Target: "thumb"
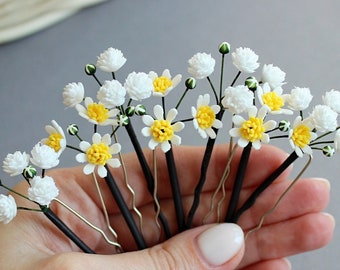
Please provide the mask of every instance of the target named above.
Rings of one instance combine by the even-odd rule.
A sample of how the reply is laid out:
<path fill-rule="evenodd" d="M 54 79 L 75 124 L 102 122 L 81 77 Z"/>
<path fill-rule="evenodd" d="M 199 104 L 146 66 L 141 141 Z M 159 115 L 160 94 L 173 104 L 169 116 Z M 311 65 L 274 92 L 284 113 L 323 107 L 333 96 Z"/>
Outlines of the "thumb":
<path fill-rule="evenodd" d="M 194 269 L 198 270 L 203 269 L 217 269 L 232 270 L 236 268 L 242 258 L 244 250 L 244 238 L 242 229 L 237 224 L 226 224 L 207 225 L 186 231 L 173 237 L 165 242 L 145 250 L 125 253 L 110 256 L 104 255 L 74 254 L 70 254 L 68 260 L 59 260 L 66 264 L 67 261 L 69 265 L 64 268 L 57 268 L 59 269 L 85 269 L 79 267 L 81 264 L 88 269 L 119 269 L 130 270 L 134 269 L 145 270 L 153 270 L 160 269 L 164 270 L 185 269 L 189 270 Z M 72 259 L 76 266 L 75 268 L 70 267 Z"/>

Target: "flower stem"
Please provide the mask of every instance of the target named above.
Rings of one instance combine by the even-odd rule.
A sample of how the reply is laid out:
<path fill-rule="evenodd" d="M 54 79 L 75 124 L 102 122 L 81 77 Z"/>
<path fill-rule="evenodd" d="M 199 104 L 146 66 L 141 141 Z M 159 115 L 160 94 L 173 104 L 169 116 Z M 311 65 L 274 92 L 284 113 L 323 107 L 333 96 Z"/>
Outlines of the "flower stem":
<path fill-rule="evenodd" d="M 214 94 L 216 100 L 216 104 L 219 104 L 219 100 L 214 86 L 212 82 L 211 81 L 210 77 L 208 75 L 207 79 L 211 87 Z"/>
<path fill-rule="evenodd" d="M 186 89 L 179 100 L 176 106 L 175 107 L 177 110 L 179 106 L 187 93 L 189 89 L 187 87 Z"/>
<path fill-rule="evenodd" d="M 152 173 L 144 155 L 144 154 L 138 140 L 131 123 L 128 123 L 125 127 L 128 134 L 135 150 L 145 178 L 147 182 L 147 187 L 150 194 L 152 195 L 154 190 L 154 181 Z M 163 213 L 161 211 L 159 214 L 159 218 L 161 222 L 167 239 L 171 237 L 171 235 L 168 223 Z M 156 205 L 155 208 L 156 210 Z"/>
<path fill-rule="evenodd" d="M 138 228 L 128 207 L 112 175 L 107 166 L 106 164 L 105 166 L 107 170 L 107 175 L 105 178 L 105 180 L 122 214 L 129 228 L 131 233 L 134 238 L 139 249 L 144 249 L 147 247 L 144 239 Z"/>
<path fill-rule="evenodd" d="M 169 151 L 166 152 L 166 158 L 169 175 L 172 191 L 176 214 L 179 233 L 185 230 L 185 221 L 183 207 L 181 195 L 181 192 L 178 180 L 178 177 L 172 147 L 171 147 Z"/>
<path fill-rule="evenodd" d="M 236 212 L 231 218 L 230 221 L 236 223 L 239 218 L 242 214 L 244 212 L 252 206 L 253 206 L 256 200 L 264 190 L 280 176 L 298 157 L 298 156 L 294 150 L 281 165 L 260 184 L 245 202 Z"/>
<path fill-rule="evenodd" d="M 91 249 L 74 233 L 63 221 L 59 219 L 53 211 L 48 207 L 44 206 L 40 206 L 41 209 L 47 218 L 56 226 L 71 240 L 83 251 L 90 254 L 94 254 L 95 252 Z"/>
<path fill-rule="evenodd" d="M 248 145 L 244 147 L 240 160 L 233 188 L 227 212 L 227 215 L 225 219 L 225 222 L 231 222 L 231 219 L 235 212 L 239 200 L 240 194 L 243 184 L 243 182 L 247 167 L 252 147 L 252 143 L 248 143 Z"/>

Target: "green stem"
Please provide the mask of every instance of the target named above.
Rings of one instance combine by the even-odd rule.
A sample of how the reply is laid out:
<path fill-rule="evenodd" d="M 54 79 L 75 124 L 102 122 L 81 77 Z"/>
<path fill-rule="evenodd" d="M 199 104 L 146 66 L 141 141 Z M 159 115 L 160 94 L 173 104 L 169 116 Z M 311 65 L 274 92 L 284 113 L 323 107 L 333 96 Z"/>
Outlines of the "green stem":
<path fill-rule="evenodd" d="M 186 89 L 179 100 L 176 106 L 175 107 L 177 110 L 179 106 L 183 100 L 189 89 L 187 87 Z"/>
<path fill-rule="evenodd" d="M 216 100 L 216 104 L 219 104 L 219 101 L 215 88 L 212 83 L 209 76 L 208 75 L 207 79 L 212 89 Z"/>
<path fill-rule="evenodd" d="M 225 54 L 222 54 L 221 66 L 220 77 L 220 94 L 219 98 L 221 101 L 222 97 L 222 93 L 223 83 L 224 67 Z"/>
<path fill-rule="evenodd" d="M 76 147 L 70 145 L 66 145 L 67 148 L 74 150 L 79 152 L 84 153 L 82 150 Z"/>
<path fill-rule="evenodd" d="M 230 86 L 234 86 L 234 85 L 239 77 L 241 73 L 241 71 L 238 71 L 237 75 L 235 77 Z"/>

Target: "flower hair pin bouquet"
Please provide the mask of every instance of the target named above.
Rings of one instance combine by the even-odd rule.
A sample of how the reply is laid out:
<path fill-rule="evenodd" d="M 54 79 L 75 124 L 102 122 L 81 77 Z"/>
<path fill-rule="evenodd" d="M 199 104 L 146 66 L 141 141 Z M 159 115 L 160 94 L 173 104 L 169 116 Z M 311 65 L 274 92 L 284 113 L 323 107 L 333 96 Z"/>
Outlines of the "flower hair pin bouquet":
<path fill-rule="evenodd" d="M 108 49 L 98 56 L 96 64 L 86 64 L 85 73 L 93 77 L 98 84 L 98 88 L 91 92 L 81 83 L 72 82 L 66 85 L 62 93 L 64 105 L 72 108 L 94 128 L 92 134 L 83 134 L 81 126 L 73 123 L 64 129 L 54 119 L 46 127 L 47 136 L 33 146 L 30 154 L 20 151 L 8 154 L 3 163 L 3 170 L 13 177 L 21 176 L 27 181 L 27 192 L 23 193 L 11 188 L 0 182 L 2 187 L 31 202 L 33 207 L 19 206 L 12 195 L 0 194 L 0 222 L 9 223 L 17 214 L 17 210 L 41 212 L 85 253 L 94 253 L 91 243 L 85 243 L 71 227 L 72 219 L 63 220 L 53 208 L 56 204 L 66 209 L 73 218 L 85 223 L 89 230 L 94 230 L 104 238 L 108 245 L 112 245 L 116 252 L 123 252 L 124 248 L 119 241 L 119 235 L 111 224 L 107 209 L 113 204 L 117 205 L 124 220 L 125 231 L 131 235 L 138 249 L 148 248 L 143 234 L 145 226 L 142 212 L 136 205 L 136 187 L 132 184 L 128 166 L 122 154 L 127 137 L 131 142 L 153 205 L 153 218 L 159 240 L 170 238 L 175 234 L 191 228 L 199 208 L 204 186 L 209 182 L 208 170 L 214 157 L 214 149 L 218 135 L 225 139 L 225 167 L 210 199 L 210 206 L 200 224 L 216 222 L 230 222 L 237 223 L 242 214 L 252 207 L 265 190 L 291 165 L 298 159 L 306 158 L 306 163 L 287 189 L 277 198 L 276 203 L 258 217 L 258 225 L 247 232 L 246 236 L 261 227 L 266 217 L 274 211 L 310 164 L 314 151 L 322 152 L 326 158 L 340 154 L 340 133 L 337 117 L 340 111 L 340 92 L 334 89 L 324 93 L 322 103 L 309 109 L 312 96 L 309 88 L 297 87 L 287 92 L 285 88 L 285 72 L 272 64 L 264 64 L 259 78 L 252 76 L 260 67 L 257 54 L 249 48 L 238 48 L 231 53 L 229 43 L 223 41 L 218 48 L 221 59 L 219 71 L 216 67 L 216 60 L 208 53 L 198 53 L 190 58 L 188 70 L 191 77 L 183 80 L 181 75 L 172 76 L 168 68 L 159 74 L 155 72 L 131 72 L 123 83 L 115 77 L 126 61 L 121 51 L 113 48 Z M 66 201 L 53 178 L 46 172 L 57 166 L 65 150 L 74 151 L 76 160 L 82 164 L 84 179 L 94 179 L 86 185 L 97 193 L 106 227 L 101 227 L 90 221 L 85 209 L 73 209 L 72 196 Z M 254 151 L 259 150 L 263 144 L 269 144 L 279 139 L 291 152 L 283 163 L 263 179 L 247 198 L 240 198 L 249 159 Z M 201 137 L 204 147 L 200 167 L 196 168 L 197 180 L 188 212 L 182 199 L 183 174 L 178 174 L 177 166 L 181 162 L 177 146 L 185 143 L 188 138 L 182 138 L 181 130 L 193 129 L 191 136 Z M 159 176 L 158 164 L 161 156 L 168 168 L 160 173 L 167 175 L 172 195 L 170 199 L 176 218 L 176 229 L 170 228 L 168 215 L 164 212 L 158 196 Z M 201 80 L 207 80 L 210 89 L 199 95 L 190 108 L 180 108 L 184 115 L 180 115 L 179 109 L 190 94 L 198 91 Z M 225 79 L 225 61 L 229 55 L 235 70 L 235 77 L 229 84 Z M 171 95 L 178 97 L 175 104 L 170 104 L 166 98 Z M 219 72 L 219 81 L 214 83 L 210 76 L 215 72 Z M 133 124 L 139 121 L 145 126 L 140 130 L 136 130 Z M 145 106 L 145 99 L 152 99 L 154 106 Z M 237 156 L 238 168 L 232 168 L 231 163 Z M 117 174 L 124 176 L 124 183 L 118 182 Z M 69 136 L 78 141 L 74 144 L 69 144 Z M 120 137 L 121 130 L 127 134 L 122 141 Z M 141 143 L 144 137 L 148 139 L 147 146 Z M 227 185 L 231 189 L 230 196 L 226 192 Z M 235 176 L 231 182 L 231 173 Z M 79 191 L 73 190 L 74 195 Z"/>

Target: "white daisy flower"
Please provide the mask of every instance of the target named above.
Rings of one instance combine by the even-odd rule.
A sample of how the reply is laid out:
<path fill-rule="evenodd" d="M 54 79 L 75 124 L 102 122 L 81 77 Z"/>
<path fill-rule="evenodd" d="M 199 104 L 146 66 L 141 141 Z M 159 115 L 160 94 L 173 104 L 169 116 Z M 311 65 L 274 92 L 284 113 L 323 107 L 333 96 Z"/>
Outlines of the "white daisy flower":
<path fill-rule="evenodd" d="M 290 144 L 295 151 L 298 156 L 302 157 L 304 152 L 305 153 L 310 155 L 312 154 L 312 150 L 310 146 L 309 145 L 312 140 L 316 139 L 317 136 L 316 133 L 312 132 L 313 128 L 310 121 L 306 120 L 302 121 L 302 120 L 301 116 L 297 116 L 294 122 L 292 129 L 289 130 L 289 140 Z"/>
<path fill-rule="evenodd" d="M 84 153 L 76 154 L 76 160 L 81 163 L 88 162 L 83 169 L 84 174 L 88 175 L 94 172 L 96 166 L 98 167 L 97 171 L 99 176 L 103 178 L 107 176 L 107 170 L 105 165 L 109 165 L 113 168 L 116 168 L 120 166 L 120 162 L 118 158 L 113 158 L 112 156 L 119 153 L 121 149 L 121 145 L 119 143 L 115 143 L 111 145 L 111 138 L 109 134 L 105 134 L 103 137 L 98 133 L 94 133 L 92 137 L 92 144 L 85 141 L 80 142 L 79 147 Z"/>
<path fill-rule="evenodd" d="M 17 151 L 12 154 L 7 154 L 7 155 L 3 162 L 3 170 L 11 176 L 14 176 L 22 174 L 24 169 L 28 166 L 29 162 L 29 155 L 24 152 Z"/>
<path fill-rule="evenodd" d="M 53 148 L 56 153 L 57 153 L 59 157 L 61 153 L 65 150 L 66 146 L 66 138 L 62 128 L 61 128 L 55 120 L 52 120 L 51 123 L 53 125 L 46 125 L 45 128 L 46 131 L 49 135 L 49 137 L 42 140 L 41 143 L 47 145 L 52 148 Z"/>
<path fill-rule="evenodd" d="M 123 54 L 120 50 L 110 47 L 98 56 L 96 66 L 100 69 L 105 72 L 115 72 L 121 68 L 125 63 L 126 59 L 123 55 Z"/>
<path fill-rule="evenodd" d="M 328 106 L 326 105 L 316 105 L 309 117 L 310 118 L 315 129 L 321 132 L 323 132 L 334 131 L 337 127 L 337 116 L 339 115 Z"/>
<path fill-rule="evenodd" d="M 108 125 L 117 125 L 117 123 L 115 119 L 111 119 L 114 117 L 119 113 L 119 109 L 109 109 L 105 108 L 104 104 L 100 103 L 95 103 L 90 97 L 86 97 L 85 100 L 85 106 L 78 104 L 76 105 L 76 109 L 81 117 L 85 118 L 86 119 L 93 124 L 105 126 Z"/>
<path fill-rule="evenodd" d="M 136 100 L 140 100 L 145 99 L 150 97 L 152 93 L 154 88 L 152 79 L 148 76 L 148 74 L 141 72 L 135 73 L 137 72 L 131 72 L 126 79 L 124 86 L 129 95 L 131 99 Z"/>
<path fill-rule="evenodd" d="M 248 145 L 248 143 L 251 143 L 255 150 L 260 149 L 261 143 L 269 143 L 270 139 L 269 135 L 265 132 L 273 129 L 276 127 L 276 123 L 274 120 L 270 120 L 264 123 L 264 119 L 267 114 L 268 110 L 266 106 L 260 108 L 259 112 L 256 107 L 253 106 L 248 109 L 248 119 L 244 119 L 241 115 L 234 115 L 232 119 L 233 123 L 235 124 L 235 128 L 232 128 L 229 132 L 230 136 L 239 138 L 237 143 L 240 147 L 244 147 Z"/>
<path fill-rule="evenodd" d="M 125 101 L 126 91 L 119 81 L 115 80 L 106 80 L 97 93 L 97 98 L 105 107 L 109 109 L 113 108 L 117 106 L 121 106 Z"/>
<path fill-rule="evenodd" d="M 239 85 L 235 87 L 231 87 L 226 88 L 224 94 L 224 98 L 222 99 L 222 103 L 223 107 L 229 110 L 234 114 L 239 114 L 245 111 L 250 108 L 253 104 L 253 100 L 254 96 L 253 92 L 249 90 L 247 86 L 243 85 Z"/>
<path fill-rule="evenodd" d="M 338 129 L 335 134 L 334 141 L 335 150 L 339 153 L 340 153 L 340 129 Z"/>
<path fill-rule="evenodd" d="M 7 195 L 0 194 L 0 222 L 7 224 L 16 216 L 17 212 L 17 207 L 16 203 L 14 199 L 11 195 Z"/>
<path fill-rule="evenodd" d="M 184 127 L 184 123 L 178 122 L 171 124 L 177 114 L 177 110 L 173 108 L 168 113 L 164 120 L 164 113 L 163 108 L 159 105 L 154 106 L 154 107 L 154 114 L 157 119 L 153 119 L 150 115 L 145 115 L 142 117 L 143 123 L 148 126 L 142 129 L 142 134 L 146 137 L 151 137 L 150 141 L 149 141 L 148 145 L 150 149 L 154 150 L 157 145 L 160 144 L 162 151 L 165 152 L 169 151 L 171 147 L 170 142 L 175 145 L 179 145 L 181 142 L 181 138 L 174 133 L 181 131 Z"/>
<path fill-rule="evenodd" d="M 305 110 L 309 106 L 311 101 L 313 97 L 310 92 L 310 88 L 304 88 L 296 87 L 292 89 L 290 94 L 284 95 L 284 97 L 286 101 L 289 108 L 296 111 L 300 111 Z"/>
<path fill-rule="evenodd" d="M 33 148 L 31 151 L 31 156 L 30 161 L 35 165 L 40 168 L 45 169 L 49 169 L 54 167 L 58 165 L 59 163 L 59 156 L 57 152 L 56 153 L 54 149 L 47 145 L 39 143 L 37 143 Z"/>
<path fill-rule="evenodd" d="M 290 115 L 294 113 L 292 111 L 288 109 L 282 108 L 285 104 L 285 99 L 283 95 L 282 96 L 283 89 L 280 87 L 274 88 L 276 89 L 271 90 L 269 85 L 268 83 L 264 83 L 262 87 L 258 85 L 257 91 L 257 95 L 261 105 L 265 105 L 269 108 L 269 112 L 273 114 L 283 114 Z"/>
<path fill-rule="evenodd" d="M 246 73 L 253 73 L 259 67 L 259 63 L 257 62 L 259 58 L 258 54 L 253 53 L 255 52 L 249 48 L 244 48 L 240 47 L 235 50 L 236 51 L 232 53 L 232 61 L 234 66 L 240 71 Z"/>
<path fill-rule="evenodd" d="M 152 79 L 154 88 L 153 91 L 153 95 L 156 96 L 163 97 L 165 96 L 174 88 L 180 83 L 182 76 L 179 74 L 172 78 L 171 77 L 170 71 L 167 69 L 165 69 L 160 77 L 157 73 L 153 71 L 149 72 L 149 77 Z"/>
<path fill-rule="evenodd" d="M 49 206 L 52 200 L 56 198 L 59 194 L 59 190 L 56 186 L 53 178 L 49 176 L 44 176 L 43 178 L 39 176 L 35 176 L 31 181 L 30 179 L 30 186 L 28 190 L 28 198 L 33 201 L 36 202 L 41 205 L 48 206 Z"/>
<path fill-rule="evenodd" d="M 197 53 L 188 60 L 188 64 L 189 64 L 188 70 L 189 74 L 196 79 L 201 79 L 205 78 L 209 76 L 213 73 L 215 65 L 215 59 L 210 56 L 212 55 L 205 53 Z"/>
<path fill-rule="evenodd" d="M 340 112 L 340 91 L 338 91 L 333 89 L 329 91 L 325 93 L 325 94 L 323 97 L 324 104 L 328 106 L 332 109 L 339 114 Z"/>
<path fill-rule="evenodd" d="M 271 88 L 272 89 L 274 89 L 283 85 L 285 82 L 284 83 L 286 73 L 282 71 L 279 67 L 275 66 L 272 65 L 274 64 L 265 64 L 263 67 L 262 72 L 262 76 L 261 78 L 262 82 L 267 82 Z"/>
<path fill-rule="evenodd" d="M 63 103 L 68 107 L 73 107 L 82 102 L 84 98 L 84 88 L 82 83 L 80 82 L 77 83 L 73 82 L 74 83 L 70 83 L 65 86 L 62 94 L 63 98 Z"/>
<path fill-rule="evenodd" d="M 214 105 L 209 106 L 210 98 L 209 94 L 199 95 L 197 102 L 197 107 L 192 107 L 191 112 L 192 110 L 192 116 L 194 117 L 193 122 L 195 128 L 198 132 L 202 138 L 207 138 L 208 135 L 212 139 L 216 138 L 216 134 L 213 128 L 218 129 L 222 127 L 222 122 L 216 118 L 216 114 L 220 111 L 220 106 Z"/>

